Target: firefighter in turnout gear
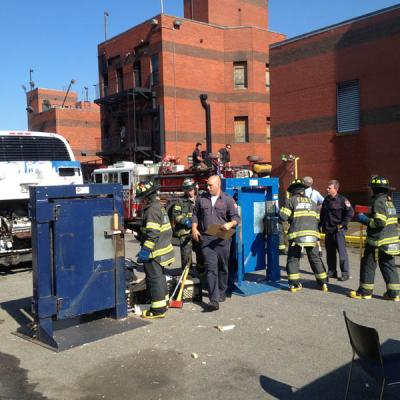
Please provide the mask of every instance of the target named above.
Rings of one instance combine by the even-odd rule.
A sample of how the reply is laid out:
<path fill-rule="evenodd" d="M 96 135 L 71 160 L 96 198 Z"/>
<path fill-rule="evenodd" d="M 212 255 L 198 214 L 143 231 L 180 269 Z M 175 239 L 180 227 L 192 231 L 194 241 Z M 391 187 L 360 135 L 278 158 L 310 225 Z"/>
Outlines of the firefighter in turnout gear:
<path fill-rule="evenodd" d="M 144 197 L 147 204 L 144 209 L 144 215 L 141 229 L 139 239 L 141 243 L 141 249 L 137 255 L 139 263 L 143 263 L 146 277 L 146 286 L 151 298 L 151 308 L 142 313 L 142 317 L 147 319 L 162 318 L 165 316 L 169 299 L 167 285 L 164 273 L 164 267 L 170 265 L 174 260 L 174 253 L 172 243 L 172 228 L 165 208 L 161 206 L 158 195 L 158 187 L 151 182 L 139 183 L 136 187 L 136 197 Z"/>
<path fill-rule="evenodd" d="M 304 194 L 306 186 L 303 181 L 299 179 L 295 179 L 289 186 L 287 190 L 291 196 L 280 210 L 280 220 L 287 221 L 290 225 L 287 236 L 289 244 L 287 262 L 287 271 L 289 286 L 291 292 L 296 292 L 302 288 L 300 281 L 299 266 L 299 262 L 302 251 L 302 247 L 306 249 L 308 259 L 317 281 L 322 291 L 328 292 L 327 279 L 327 274 L 318 250 L 317 243 L 320 237 L 318 228 L 319 212 L 317 205 Z"/>
<path fill-rule="evenodd" d="M 191 263 L 192 257 L 192 249 L 194 249 L 196 254 L 196 263 L 198 268 L 201 264 L 201 253 L 199 247 L 196 242 L 193 246 L 192 239 L 192 214 L 196 198 L 196 185 L 193 179 L 189 178 L 186 178 L 183 183 L 182 188 L 184 192 L 184 197 L 175 204 L 173 208 L 172 214 L 174 225 L 174 236 L 178 237 L 180 242 L 181 260 L 181 266 L 183 270 L 188 263 Z"/>
<path fill-rule="evenodd" d="M 360 274 L 360 282 L 358 290 L 349 292 L 350 297 L 356 299 L 371 299 L 374 287 L 375 270 L 378 263 L 387 287 L 387 290 L 383 296 L 385 300 L 399 301 L 400 286 L 398 273 L 395 264 L 394 256 L 400 255 L 400 242 L 397 230 L 397 221 L 396 210 L 388 194 L 390 189 L 389 182 L 386 178 L 380 176 L 376 176 L 371 179 L 370 186 L 373 193 L 370 206 L 370 213 L 366 215 L 362 213 L 358 214 L 357 218 L 359 222 L 367 226 L 367 234 L 366 245 L 361 263 Z"/>

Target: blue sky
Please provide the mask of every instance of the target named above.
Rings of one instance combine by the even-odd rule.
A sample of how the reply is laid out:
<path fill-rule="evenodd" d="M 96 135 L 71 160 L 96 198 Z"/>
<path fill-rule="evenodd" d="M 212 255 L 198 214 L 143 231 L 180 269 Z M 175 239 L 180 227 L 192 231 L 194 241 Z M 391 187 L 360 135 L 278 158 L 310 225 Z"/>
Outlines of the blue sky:
<path fill-rule="evenodd" d="M 33 69 L 33 80 L 38 87 L 66 90 L 71 79 L 77 80 L 73 88 L 83 100 L 84 85 L 89 87 L 89 97 L 91 101 L 95 98 L 94 84 L 98 81 L 97 66 L 97 44 L 104 40 L 103 14 L 106 9 L 109 13 L 108 22 L 108 37 L 114 36 L 147 19 L 160 13 L 160 0 L 71 0 L 65 1 L 43 0 L 39 1 L 25 0 L 3 0 L 1 5 L 0 44 L 0 53 L 2 57 L 0 80 L 1 93 L 0 100 L 0 130 L 27 129 L 25 105 L 25 96 L 21 85 L 29 86 L 29 68 Z M 269 29 L 291 37 L 358 16 L 397 4 L 398 0 L 269 0 L 270 24 Z M 183 16 L 183 0 L 164 0 L 164 13 Z"/>

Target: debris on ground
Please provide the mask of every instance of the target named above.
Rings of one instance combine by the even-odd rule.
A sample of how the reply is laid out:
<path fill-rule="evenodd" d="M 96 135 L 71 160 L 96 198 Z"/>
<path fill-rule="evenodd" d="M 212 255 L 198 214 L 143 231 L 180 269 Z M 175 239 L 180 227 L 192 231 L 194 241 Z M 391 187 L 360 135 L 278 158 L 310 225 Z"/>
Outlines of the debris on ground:
<path fill-rule="evenodd" d="M 219 325 L 214 328 L 216 328 L 221 332 L 222 332 L 234 329 L 235 327 L 235 325 L 231 324 L 233 325 L 228 325 L 222 326 L 224 325 Z"/>

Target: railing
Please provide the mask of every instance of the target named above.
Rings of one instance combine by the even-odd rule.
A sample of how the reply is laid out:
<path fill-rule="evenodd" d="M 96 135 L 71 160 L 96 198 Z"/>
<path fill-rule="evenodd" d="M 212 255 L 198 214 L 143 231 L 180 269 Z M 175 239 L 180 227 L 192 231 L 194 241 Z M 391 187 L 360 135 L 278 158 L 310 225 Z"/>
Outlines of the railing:
<path fill-rule="evenodd" d="M 115 152 L 128 149 L 128 147 L 134 148 L 134 135 L 133 131 L 127 133 L 125 137 L 121 137 L 120 135 L 115 135 L 108 137 L 102 137 L 102 151 Z M 142 148 L 151 149 L 153 140 L 153 131 L 144 129 L 140 129 L 136 131 L 136 148 Z"/>

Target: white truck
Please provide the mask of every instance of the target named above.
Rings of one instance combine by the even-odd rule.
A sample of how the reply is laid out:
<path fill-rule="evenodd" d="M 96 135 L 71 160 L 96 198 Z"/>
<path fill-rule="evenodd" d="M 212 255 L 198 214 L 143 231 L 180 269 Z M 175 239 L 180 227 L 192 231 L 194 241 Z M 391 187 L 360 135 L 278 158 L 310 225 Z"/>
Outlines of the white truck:
<path fill-rule="evenodd" d="M 28 209 L 29 201 L 29 186 L 36 185 L 48 186 L 53 185 L 78 184 L 83 183 L 80 162 L 76 161 L 68 142 L 60 135 L 49 133 L 22 131 L 0 131 L 0 266 L 14 265 L 31 259 L 31 226 Z"/>

